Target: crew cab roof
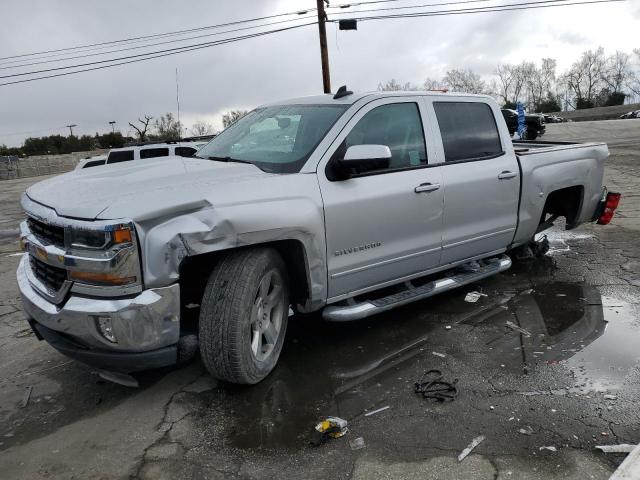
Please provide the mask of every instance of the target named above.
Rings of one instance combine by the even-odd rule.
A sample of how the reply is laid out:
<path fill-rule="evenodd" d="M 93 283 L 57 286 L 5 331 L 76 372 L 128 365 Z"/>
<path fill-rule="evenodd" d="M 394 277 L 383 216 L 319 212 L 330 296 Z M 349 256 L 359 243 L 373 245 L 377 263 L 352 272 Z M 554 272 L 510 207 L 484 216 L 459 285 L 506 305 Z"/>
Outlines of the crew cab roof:
<path fill-rule="evenodd" d="M 282 100 L 261 105 L 261 107 L 284 105 L 318 105 L 323 104 L 332 105 L 350 105 L 366 97 L 370 97 L 371 99 L 380 98 L 408 96 L 440 96 L 444 97 L 448 96 L 482 98 L 490 98 L 489 96 L 473 94 L 452 92 L 434 91 L 373 91 L 367 92 L 353 93 L 342 97 L 338 99 L 334 99 L 332 94 L 315 95 Z"/>

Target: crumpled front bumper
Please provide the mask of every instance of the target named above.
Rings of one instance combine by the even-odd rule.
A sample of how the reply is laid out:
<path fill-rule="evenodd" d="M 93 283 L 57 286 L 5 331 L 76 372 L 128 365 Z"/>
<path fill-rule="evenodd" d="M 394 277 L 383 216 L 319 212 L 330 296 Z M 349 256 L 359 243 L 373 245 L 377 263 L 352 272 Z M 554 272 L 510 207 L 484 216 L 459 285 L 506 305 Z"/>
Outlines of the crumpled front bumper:
<path fill-rule="evenodd" d="M 61 352 L 80 361 L 103 369 L 124 372 L 130 372 L 174 364 L 177 360 L 177 345 L 180 335 L 180 293 L 178 284 L 162 288 L 144 290 L 139 294 L 124 298 L 92 298 L 71 294 L 62 305 L 54 305 L 41 296 L 29 282 L 30 268 L 27 253 L 18 266 L 17 277 L 24 310 L 37 334 Z M 109 318 L 117 342 L 112 342 L 102 335 L 98 326 L 98 318 Z"/>

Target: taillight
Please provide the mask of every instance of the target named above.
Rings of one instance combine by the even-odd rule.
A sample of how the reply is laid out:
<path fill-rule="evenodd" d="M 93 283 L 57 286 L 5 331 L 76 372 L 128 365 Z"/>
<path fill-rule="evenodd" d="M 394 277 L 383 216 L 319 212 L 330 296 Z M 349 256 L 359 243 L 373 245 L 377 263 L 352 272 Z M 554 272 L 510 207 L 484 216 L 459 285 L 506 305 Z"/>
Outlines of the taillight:
<path fill-rule="evenodd" d="M 620 193 L 608 192 L 604 203 L 604 207 L 600 216 L 598 219 L 597 223 L 601 225 L 605 225 L 609 224 L 613 217 L 615 211 L 618 206 L 620 201 L 621 195 Z"/>

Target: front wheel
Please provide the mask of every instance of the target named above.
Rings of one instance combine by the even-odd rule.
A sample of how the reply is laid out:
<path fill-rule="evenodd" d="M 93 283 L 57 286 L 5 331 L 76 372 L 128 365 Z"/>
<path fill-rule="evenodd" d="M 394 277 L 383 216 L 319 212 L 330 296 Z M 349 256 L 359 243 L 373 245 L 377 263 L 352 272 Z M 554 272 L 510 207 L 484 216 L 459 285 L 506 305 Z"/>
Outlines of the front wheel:
<path fill-rule="evenodd" d="M 201 355 L 207 370 L 216 378 L 233 383 L 254 384 L 265 378 L 275 367 L 282 348 L 287 325 L 289 300 L 287 272 L 283 260 L 273 248 L 258 248 L 231 253 L 218 263 L 211 274 L 204 293 L 199 322 L 199 336 Z"/>

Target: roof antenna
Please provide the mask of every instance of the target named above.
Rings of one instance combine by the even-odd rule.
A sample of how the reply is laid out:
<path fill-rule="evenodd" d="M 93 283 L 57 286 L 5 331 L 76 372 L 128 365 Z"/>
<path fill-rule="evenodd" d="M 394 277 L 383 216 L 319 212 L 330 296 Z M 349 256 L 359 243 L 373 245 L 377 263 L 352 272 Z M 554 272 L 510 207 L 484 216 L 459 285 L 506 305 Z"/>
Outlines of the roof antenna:
<path fill-rule="evenodd" d="M 339 99 L 349 95 L 353 94 L 353 92 L 348 90 L 347 89 L 346 85 L 342 85 L 338 90 L 334 96 L 333 99 Z"/>

